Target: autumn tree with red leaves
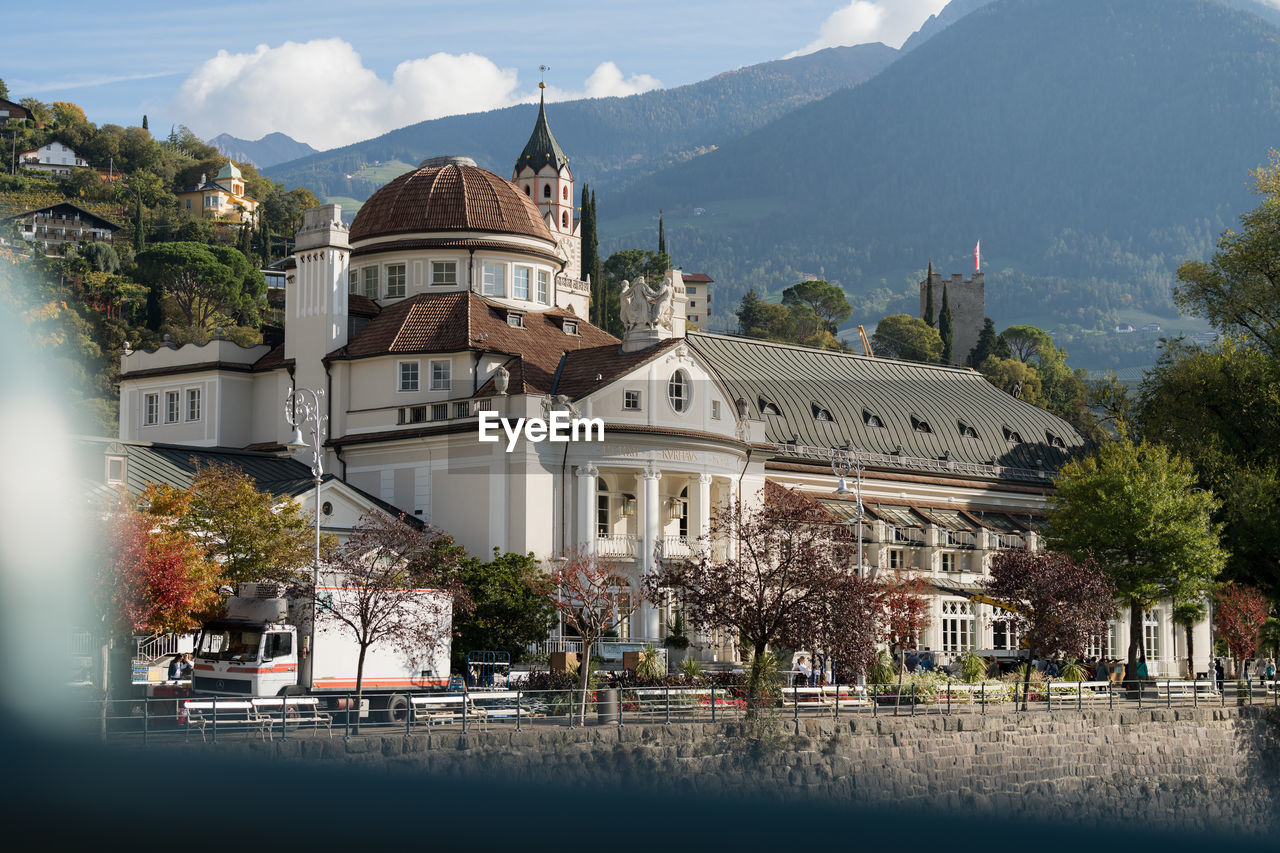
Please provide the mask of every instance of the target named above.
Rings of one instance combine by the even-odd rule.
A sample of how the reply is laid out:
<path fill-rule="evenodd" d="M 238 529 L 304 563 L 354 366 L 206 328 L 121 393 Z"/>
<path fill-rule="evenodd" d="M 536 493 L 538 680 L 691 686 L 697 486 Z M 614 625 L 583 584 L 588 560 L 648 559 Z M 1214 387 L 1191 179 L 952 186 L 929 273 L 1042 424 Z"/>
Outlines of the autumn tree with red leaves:
<path fill-rule="evenodd" d="M 98 595 L 99 608 L 114 634 L 182 632 L 198 627 L 206 617 L 215 614 L 220 604 L 218 592 L 219 575 L 217 565 L 208 560 L 191 535 L 137 511 L 123 503 L 107 518 L 103 553 L 99 562 Z"/>
<path fill-rule="evenodd" d="M 590 675 L 591 655 L 596 642 L 608 632 L 616 629 L 634 612 L 635 604 L 628 585 L 614 574 L 609 564 L 593 551 L 580 547 L 563 552 L 555 561 L 555 566 L 549 576 L 548 588 L 555 607 L 567 625 L 581 637 L 582 654 L 579 666 L 580 701 L 576 710 L 584 725 Z"/>
<path fill-rule="evenodd" d="M 1214 615 L 1217 628 L 1237 662 L 1237 668 L 1241 667 L 1246 660 L 1252 656 L 1258 645 L 1261 631 L 1268 618 L 1269 603 L 1263 594 L 1254 587 L 1227 583 L 1221 586 L 1216 594 Z M 1242 678 L 1248 676 L 1241 671 Z"/>
<path fill-rule="evenodd" d="M 1052 551 L 1003 550 L 993 558 L 987 589 L 990 597 L 1007 602 L 1017 609 L 1007 609 L 996 621 L 1004 622 L 1024 640 L 1030 660 L 1059 653 L 1078 658 L 1082 657 L 1090 638 L 1106 632 L 1108 619 L 1115 613 L 1116 590 L 1101 567 L 1091 559 L 1076 561 L 1064 553 Z M 1024 704 L 1031 673 L 1029 665 L 1024 672 Z"/>
<path fill-rule="evenodd" d="M 763 697 L 767 678 L 765 654 L 770 645 L 812 649 L 823 643 L 847 666 L 868 666 L 868 647 L 874 645 L 879 616 L 866 610 L 875 590 L 856 576 L 852 567 L 856 546 L 848 528 L 816 502 L 799 493 L 769 484 L 753 507 L 723 507 L 712 513 L 710 533 L 694 559 L 670 565 L 645 581 L 646 596 L 654 602 L 670 591 L 677 591 L 684 601 L 686 617 L 694 628 L 727 630 L 740 638 L 753 656 L 748 681 L 748 713 L 753 716 Z M 713 542 L 729 545 L 723 558 L 713 557 Z"/>

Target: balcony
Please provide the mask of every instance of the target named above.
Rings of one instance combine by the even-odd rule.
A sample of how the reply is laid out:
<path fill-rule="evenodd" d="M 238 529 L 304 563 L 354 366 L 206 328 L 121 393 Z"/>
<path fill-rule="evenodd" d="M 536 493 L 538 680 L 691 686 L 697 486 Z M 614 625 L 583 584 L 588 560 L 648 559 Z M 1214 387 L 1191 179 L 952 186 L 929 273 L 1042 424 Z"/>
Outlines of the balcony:
<path fill-rule="evenodd" d="M 994 533 L 991 535 L 992 547 L 999 550 L 1021 550 L 1026 548 L 1026 541 L 1024 537 L 1018 534 L 1010 533 Z"/>
<path fill-rule="evenodd" d="M 615 559 L 636 559 L 638 552 L 637 537 L 633 534 L 611 534 L 597 537 L 596 546 L 596 552 L 600 557 Z"/>
<path fill-rule="evenodd" d="M 976 548 L 977 544 L 977 536 L 973 531 L 967 530 L 952 530 L 943 528 L 939 532 L 939 545 L 950 547 L 956 547 L 968 549 Z"/>
<path fill-rule="evenodd" d="M 896 544 L 916 546 L 922 546 L 926 544 L 925 533 L 922 528 L 886 525 L 886 538 L 888 542 Z"/>
<path fill-rule="evenodd" d="M 679 559 L 691 557 L 694 550 L 692 541 L 687 536 L 673 535 L 662 536 L 659 543 L 660 549 L 660 557 L 666 559 Z"/>

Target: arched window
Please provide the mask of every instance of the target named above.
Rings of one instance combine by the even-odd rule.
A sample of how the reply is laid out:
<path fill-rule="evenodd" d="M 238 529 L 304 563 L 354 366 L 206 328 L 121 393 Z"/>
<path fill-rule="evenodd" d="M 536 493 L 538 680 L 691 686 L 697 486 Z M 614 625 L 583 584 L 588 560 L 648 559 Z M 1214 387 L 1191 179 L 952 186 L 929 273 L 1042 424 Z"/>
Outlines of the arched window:
<path fill-rule="evenodd" d="M 932 432 L 931 426 L 924 420 L 913 415 L 910 418 L 911 424 L 914 431 L 926 434 L 931 434 Z"/>
<path fill-rule="evenodd" d="M 761 396 L 758 399 L 758 409 L 762 415 L 766 415 L 781 416 L 780 408 L 774 403 Z"/>
<path fill-rule="evenodd" d="M 977 431 L 974 427 L 962 421 L 958 421 L 957 424 L 959 434 L 963 437 L 975 439 L 979 438 Z"/>
<path fill-rule="evenodd" d="M 1003 428 L 1004 437 L 1007 442 L 1014 443 L 1022 443 L 1023 440 L 1020 433 L 1006 425 Z"/>
<path fill-rule="evenodd" d="M 1049 431 L 1046 431 L 1046 437 L 1050 445 L 1055 448 L 1065 450 L 1066 446 L 1064 440 L 1060 437 Z"/>
<path fill-rule="evenodd" d="M 550 199 L 552 196 L 551 186 L 548 184 L 544 185 L 543 196 L 546 199 Z"/>
<path fill-rule="evenodd" d="M 531 185 L 530 185 L 525 184 L 525 189 L 526 195 L 531 197 Z"/>
<path fill-rule="evenodd" d="M 679 414 L 688 411 L 691 403 L 692 389 L 688 374 L 683 370 L 677 370 L 671 375 L 668 385 L 668 399 L 673 409 Z"/>
<path fill-rule="evenodd" d="M 811 406 L 812 413 L 815 420 L 829 422 L 834 420 L 829 410 L 812 401 Z"/>
<path fill-rule="evenodd" d="M 864 424 L 873 428 L 883 428 L 884 426 L 882 419 L 878 416 L 864 409 L 863 416 Z"/>
<path fill-rule="evenodd" d="M 562 188 L 562 198 L 567 201 L 569 198 L 569 191 L 567 186 Z"/>
<path fill-rule="evenodd" d="M 568 216 L 567 212 L 562 212 L 561 223 L 562 223 L 562 227 L 567 228 L 568 226 Z"/>
<path fill-rule="evenodd" d="M 679 497 L 678 516 L 678 530 L 679 536 L 686 539 L 689 535 L 688 491 L 688 487 L 685 487 L 680 493 Z"/>

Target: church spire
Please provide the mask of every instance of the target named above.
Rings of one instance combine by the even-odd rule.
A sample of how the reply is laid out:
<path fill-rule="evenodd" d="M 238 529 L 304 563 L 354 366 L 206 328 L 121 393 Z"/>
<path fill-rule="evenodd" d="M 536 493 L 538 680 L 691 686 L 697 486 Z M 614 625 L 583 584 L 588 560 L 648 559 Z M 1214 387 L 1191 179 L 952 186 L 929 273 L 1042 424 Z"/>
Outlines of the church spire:
<path fill-rule="evenodd" d="M 540 171 L 545 166 L 550 164 L 558 171 L 568 165 L 568 159 L 550 130 L 545 111 L 545 83 L 540 82 L 540 106 L 535 126 L 531 135 L 515 165 L 515 171 L 517 175 L 526 167 L 532 168 L 535 173 Z"/>

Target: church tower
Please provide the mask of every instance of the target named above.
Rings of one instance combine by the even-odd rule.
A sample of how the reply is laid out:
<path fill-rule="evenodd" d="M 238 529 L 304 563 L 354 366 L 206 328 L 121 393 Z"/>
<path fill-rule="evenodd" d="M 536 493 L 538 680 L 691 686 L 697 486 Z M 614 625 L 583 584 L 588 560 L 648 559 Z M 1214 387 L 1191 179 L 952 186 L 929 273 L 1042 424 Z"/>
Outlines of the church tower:
<path fill-rule="evenodd" d="M 540 107 L 533 131 L 515 164 L 512 181 L 517 187 L 534 201 L 558 244 L 558 252 L 566 263 L 563 275 L 573 280 L 582 279 L 580 222 L 575 213 L 575 196 L 573 180 L 567 157 L 549 128 L 545 111 L 545 83 L 540 83 Z"/>

